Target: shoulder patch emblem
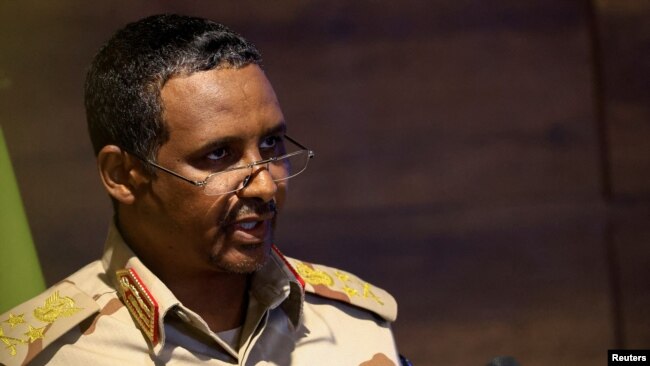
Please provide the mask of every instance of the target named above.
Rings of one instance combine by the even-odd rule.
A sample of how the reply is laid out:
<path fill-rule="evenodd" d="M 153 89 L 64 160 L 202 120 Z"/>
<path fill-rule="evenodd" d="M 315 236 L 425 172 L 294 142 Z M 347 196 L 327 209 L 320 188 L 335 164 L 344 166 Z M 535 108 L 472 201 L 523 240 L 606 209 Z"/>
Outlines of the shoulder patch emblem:
<path fill-rule="evenodd" d="M 46 323 L 52 323 L 61 317 L 68 317 L 83 309 L 76 307 L 73 299 L 67 296 L 60 297 L 59 291 L 55 291 L 51 296 L 46 299 L 44 305 L 36 308 L 34 311 L 34 317 L 39 320 Z"/>
<path fill-rule="evenodd" d="M 307 291 L 324 297 L 346 302 L 371 311 L 379 315 L 390 322 L 396 320 L 397 306 L 395 300 L 390 294 L 383 290 L 376 287 L 352 274 L 336 269 L 304 262 L 290 258 L 286 258 L 307 284 L 305 288 Z"/>
<path fill-rule="evenodd" d="M 144 334 L 149 338 L 153 345 L 157 344 L 159 335 L 158 312 L 158 305 L 148 289 L 143 285 L 141 280 L 133 268 L 115 271 L 119 284 L 119 292 L 124 303 Z"/>
<path fill-rule="evenodd" d="M 308 283 L 312 285 L 320 285 L 331 286 L 334 284 L 334 280 L 330 275 L 323 271 L 313 269 L 306 264 L 299 261 L 296 266 L 296 270 L 301 277 Z"/>
<path fill-rule="evenodd" d="M 43 349 L 85 319 L 96 312 L 99 308 L 96 302 L 70 282 L 64 281 L 51 288 L 46 292 L 14 308 L 7 313 L 0 316 L 0 364 L 9 366 L 26 364 Z"/>

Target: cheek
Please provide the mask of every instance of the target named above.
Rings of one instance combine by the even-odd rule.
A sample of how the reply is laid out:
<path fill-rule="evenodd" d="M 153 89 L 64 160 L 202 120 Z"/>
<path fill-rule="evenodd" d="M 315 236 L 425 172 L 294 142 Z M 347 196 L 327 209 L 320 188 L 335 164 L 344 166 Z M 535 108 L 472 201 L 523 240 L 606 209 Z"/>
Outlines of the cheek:
<path fill-rule="evenodd" d="M 284 181 L 280 183 L 279 183 L 277 187 L 277 190 L 275 196 L 276 203 L 276 207 L 280 210 L 282 209 L 286 200 L 287 195 L 288 191 L 288 181 Z"/>
<path fill-rule="evenodd" d="M 227 197 L 221 196 L 208 196 L 204 194 L 202 189 L 188 184 L 184 185 L 175 184 L 174 186 L 168 185 L 165 189 L 160 191 L 159 199 L 161 204 L 164 208 L 159 213 L 167 216 L 178 226 L 191 230 L 199 230 L 204 231 L 206 225 L 214 225 L 221 217 L 227 206 Z"/>

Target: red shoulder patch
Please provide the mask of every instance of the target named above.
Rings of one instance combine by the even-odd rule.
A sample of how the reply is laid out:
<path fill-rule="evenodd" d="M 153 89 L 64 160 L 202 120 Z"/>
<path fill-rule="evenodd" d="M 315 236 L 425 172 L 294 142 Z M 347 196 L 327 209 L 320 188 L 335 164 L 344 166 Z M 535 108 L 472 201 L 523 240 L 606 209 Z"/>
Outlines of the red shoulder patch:
<path fill-rule="evenodd" d="M 149 338 L 153 345 L 157 344 L 159 337 L 158 310 L 158 305 L 149 291 L 143 284 L 140 278 L 133 268 L 116 271 L 116 275 L 120 285 L 119 292 L 124 303 L 133 317 L 147 337 Z"/>

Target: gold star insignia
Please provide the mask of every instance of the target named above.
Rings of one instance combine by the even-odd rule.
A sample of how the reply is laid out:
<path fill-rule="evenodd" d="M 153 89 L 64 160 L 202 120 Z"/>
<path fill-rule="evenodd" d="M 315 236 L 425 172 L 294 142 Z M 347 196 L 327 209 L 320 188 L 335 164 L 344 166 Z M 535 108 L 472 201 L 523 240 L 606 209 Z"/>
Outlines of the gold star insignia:
<path fill-rule="evenodd" d="M 24 343 L 24 341 L 20 339 L 9 337 L 4 335 L 4 333 L 1 327 L 0 328 L 0 341 L 5 344 L 5 348 L 9 351 L 10 356 L 15 356 L 17 352 L 16 349 L 16 345 Z"/>
<path fill-rule="evenodd" d="M 29 337 L 29 342 L 32 343 L 37 340 L 43 338 L 44 336 L 45 327 L 37 328 L 32 327 L 34 326 L 29 325 L 29 329 L 28 332 L 24 333 L 25 335 Z"/>
<path fill-rule="evenodd" d="M 383 305 L 385 304 L 379 299 L 381 298 L 378 297 L 372 292 L 371 287 L 369 283 L 364 283 L 363 286 L 363 297 L 366 298 L 371 298 L 375 300 L 378 304 Z"/>
<path fill-rule="evenodd" d="M 358 291 L 357 290 L 346 285 L 345 285 L 343 289 L 344 292 L 350 297 L 356 296 L 358 295 Z"/>
<path fill-rule="evenodd" d="M 349 275 L 345 273 L 340 271 L 336 271 L 335 274 L 339 279 L 340 280 L 345 283 L 349 281 L 350 277 Z"/>
<path fill-rule="evenodd" d="M 11 325 L 11 328 L 13 328 L 19 324 L 25 323 L 24 318 L 24 314 L 16 315 L 10 313 L 8 319 L 3 322 L 7 323 Z"/>

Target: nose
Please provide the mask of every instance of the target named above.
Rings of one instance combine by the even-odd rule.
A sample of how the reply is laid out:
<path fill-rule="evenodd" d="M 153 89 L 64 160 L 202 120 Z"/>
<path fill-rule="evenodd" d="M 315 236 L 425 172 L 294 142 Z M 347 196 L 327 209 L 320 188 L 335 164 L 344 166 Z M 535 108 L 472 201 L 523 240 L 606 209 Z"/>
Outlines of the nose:
<path fill-rule="evenodd" d="M 274 198 L 278 188 L 277 184 L 273 179 L 268 169 L 264 166 L 256 166 L 252 174 L 248 178 L 244 187 L 237 192 L 238 196 L 248 198 L 256 198 L 260 199 L 264 202 L 269 202 Z"/>

